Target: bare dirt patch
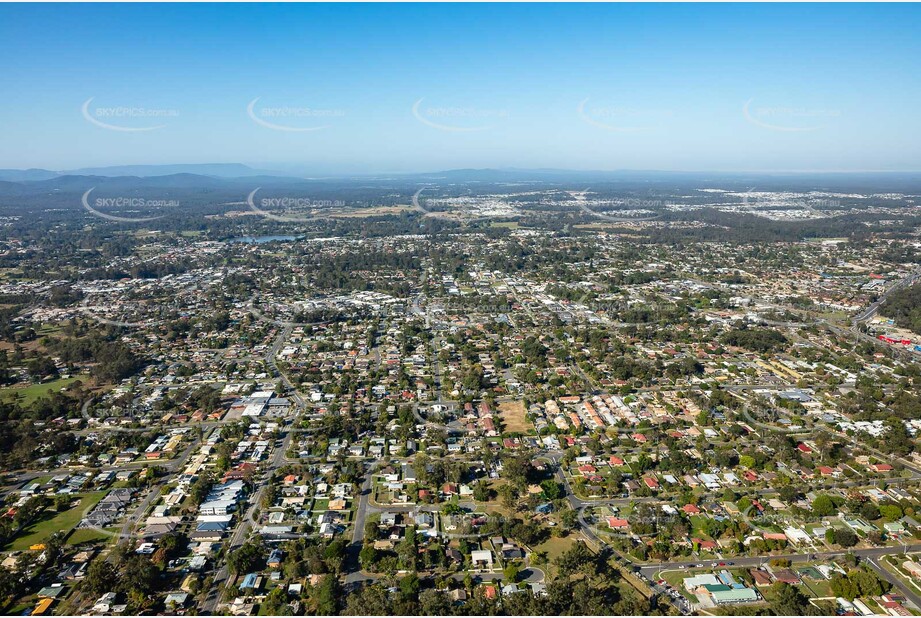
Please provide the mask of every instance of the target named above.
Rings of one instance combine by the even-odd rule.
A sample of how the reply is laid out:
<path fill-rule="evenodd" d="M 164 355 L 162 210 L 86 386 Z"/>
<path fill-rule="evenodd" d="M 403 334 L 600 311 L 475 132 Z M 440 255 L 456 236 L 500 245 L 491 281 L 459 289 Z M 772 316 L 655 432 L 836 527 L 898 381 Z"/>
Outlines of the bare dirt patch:
<path fill-rule="evenodd" d="M 504 431 L 509 432 L 527 433 L 533 429 L 533 425 L 526 419 L 526 410 L 523 401 L 515 401 L 513 402 L 503 402 L 498 405 L 498 408 L 504 428 Z"/>

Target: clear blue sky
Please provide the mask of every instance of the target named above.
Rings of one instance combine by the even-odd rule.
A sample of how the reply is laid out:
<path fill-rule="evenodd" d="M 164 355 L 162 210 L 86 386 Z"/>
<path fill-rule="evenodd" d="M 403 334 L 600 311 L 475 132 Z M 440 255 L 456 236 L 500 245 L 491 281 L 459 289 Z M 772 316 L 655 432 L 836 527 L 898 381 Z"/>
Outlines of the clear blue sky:
<path fill-rule="evenodd" d="M 28 5 L 0 4 L 0 136 L 0 167 L 63 169 L 96 165 L 230 162 L 319 173 L 421 171 L 466 167 L 548 167 L 584 169 L 739 170 L 921 170 L 921 7 L 914 5 L 537 5 L 431 4 L 381 5 Z M 100 107 L 140 107 L 169 117 L 105 116 Z M 114 131 L 88 120 L 80 109 L 89 98 L 88 117 L 121 128 L 163 127 L 148 131 Z M 326 126 L 316 131 L 285 131 L 258 123 L 297 128 Z M 266 108 L 289 108 L 287 116 L 269 115 Z M 251 116 L 246 106 L 259 96 Z"/>

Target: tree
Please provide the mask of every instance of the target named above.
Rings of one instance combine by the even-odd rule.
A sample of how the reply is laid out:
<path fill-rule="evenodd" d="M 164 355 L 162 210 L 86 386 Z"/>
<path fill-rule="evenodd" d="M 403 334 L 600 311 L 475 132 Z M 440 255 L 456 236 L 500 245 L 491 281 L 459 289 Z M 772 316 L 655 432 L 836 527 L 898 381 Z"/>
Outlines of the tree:
<path fill-rule="evenodd" d="M 149 559 L 141 555 L 132 555 L 120 567 L 120 587 L 125 594 L 138 593 L 147 596 L 157 591 L 157 584 L 159 580 L 160 572 Z"/>
<path fill-rule="evenodd" d="M 503 506 L 509 509 L 513 509 L 517 506 L 518 494 L 514 486 L 510 484 L 506 484 L 499 488 Z"/>
<path fill-rule="evenodd" d="M 419 594 L 419 615 L 424 616 L 447 616 L 453 613 L 452 603 L 447 594 L 440 590 L 426 589 Z"/>
<path fill-rule="evenodd" d="M 889 584 L 877 576 L 876 573 L 864 568 L 860 568 L 852 570 L 848 573 L 848 577 L 856 586 L 860 596 L 879 596 L 886 592 L 889 588 Z"/>
<path fill-rule="evenodd" d="M 473 487 L 473 496 L 475 501 L 481 502 L 485 502 L 490 500 L 492 492 L 487 484 L 483 482 L 477 482 Z"/>
<path fill-rule="evenodd" d="M 380 538 L 379 517 L 376 516 L 367 520 L 364 527 L 364 535 L 366 540 L 372 542 Z"/>
<path fill-rule="evenodd" d="M 846 599 L 852 601 L 858 596 L 859 592 L 858 588 L 849 577 L 841 574 L 835 574 L 830 581 L 830 588 L 835 595 Z"/>
<path fill-rule="evenodd" d="M 815 515 L 821 517 L 830 516 L 836 513 L 837 509 L 834 502 L 831 497 L 825 494 L 820 494 L 812 501 L 812 509 Z"/>
<path fill-rule="evenodd" d="M 534 469 L 531 463 L 530 457 L 525 453 L 506 458 L 503 462 L 503 474 L 509 481 L 513 485 L 520 490 L 526 487 L 534 474 Z"/>
<path fill-rule="evenodd" d="M 581 571 L 590 565 L 595 566 L 596 557 L 583 542 L 576 542 L 564 553 L 555 559 L 555 563 L 559 570 L 560 575 L 565 577 Z"/>
<path fill-rule="evenodd" d="M 858 538 L 855 532 L 848 528 L 842 528 L 838 529 L 834 529 L 833 538 L 834 543 L 846 548 L 852 547 L 857 544 Z"/>
<path fill-rule="evenodd" d="M 372 544 L 364 544 L 359 554 L 359 559 L 362 569 L 371 570 L 378 560 L 378 552 Z"/>
<path fill-rule="evenodd" d="M 867 502 L 860 506 L 859 512 L 861 517 L 870 521 L 876 520 L 880 517 L 881 509 L 871 502 Z"/>
<path fill-rule="evenodd" d="M 90 596 L 97 597 L 114 589 L 118 578 L 118 574 L 113 564 L 102 558 L 96 558 L 87 569 L 87 573 L 83 581 L 82 586 Z"/>
<path fill-rule="evenodd" d="M 812 609 L 808 597 L 795 587 L 783 582 L 775 582 L 771 588 L 772 598 L 771 607 L 778 615 L 791 616 L 804 615 L 811 612 L 807 610 Z"/>
<path fill-rule="evenodd" d="M 899 520 L 903 515 L 903 510 L 898 504 L 884 504 L 879 507 L 879 512 L 887 521 L 891 522 Z"/>
<path fill-rule="evenodd" d="M 417 574 L 415 572 L 411 572 L 400 580 L 399 585 L 400 590 L 404 597 L 409 598 L 415 598 L 419 591 L 421 584 Z"/>
<path fill-rule="evenodd" d="M 560 513 L 561 525 L 566 530 L 572 530 L 576 528 L 578 524 L 578 513 L 574 510 L 570 508 L 565 510 Z"/>
<path fill-rule="evenodd" d="M 315 592 L 315 600 L 317 608 L 317 614 L 330 616 L 337 614 L 337 606 L 340 593 L 337 577 L 326 575 L 322 579 L 317 586 Z"/>
<path fill-rule="evenodd" d="M 229 570 L 234 574 L 246 573 L 255 570 L 259 563 L 263 559 L 264 550 L 261 544 L 255 541 L 247 541 L 238 549 L 229 553 L 227 557 L 227 562 Z"/>
<path fill-rule="evenodd" d="M 559 483 L 551 479 L 548 479 L 541 482 L 540 485 L 544 495 L 549 500 L 555 500 L 563 497 L 565 493 L 563 486 Z"/>
<path fill-rule="evenodd" d="M 260 614 L 267 615 L 291 615 L 291 608 L 288 604 L 287 595 L 284 586 L 278 586 L 268 594 L 260 607 Z"/>
<path fill-rule="evenodd" d="M 790 485 L 785 485 L 779 489 L 779 493 L 780 497 L 784 502 L 789 503 L 794 502 L 799 499 L 802 494 L 799 489 L 794 486 Z"/>
<path fill-rule="evenodd" d="M 363 587 L 347 596 L 346 605 L 343 611 L 343 615 L 362 616 L 385 616 L 394 614 L 390 596 L 385 588 L 377 583 Z"/>

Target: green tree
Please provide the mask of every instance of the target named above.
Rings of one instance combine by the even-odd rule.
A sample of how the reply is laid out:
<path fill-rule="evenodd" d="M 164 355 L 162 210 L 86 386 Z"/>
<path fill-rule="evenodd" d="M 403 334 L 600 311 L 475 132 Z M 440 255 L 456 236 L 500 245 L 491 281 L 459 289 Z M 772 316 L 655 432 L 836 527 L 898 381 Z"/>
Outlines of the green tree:
<path fill-rule="evenodd" d="M 417 574 L 415 572 L 411 572 L 399 581 L 399 588 L 404 597 L 409 598 L 415 598 L 419 591 L 421 584 Z"/>
<path fill-rule="evenodd" d="M 879 507 L 879 512 L 887 521 L 891 522 L 899 520 L 903 515 L 903 511 L 901 507 L 895 504 L 884 504 Z"/>
<path fill-rule="evenodd" d="M 118 573 L 115 568 L 115 566 L 103 558 L 97 558 L 89 566 L 85 577 L 82 583 L 83 589 L 92 597 L 97 597 L 114 589 L 118 579 Z"/>
<path fill-rule="evenodd" d="M 852 547 L 857 544 L 858 540 L 859 540 L 855 532 L 848 528 L 834 529 L 833 538 L 834 542 L 842 547 L 847 548 Z"/>
<path fill-rule="evenodd" d="M 831 497 L 825 494 L 820 494 L 812 501 L 812 509 L 814 514 L 820 517 L 822 517 L 834 515 L 837 511 L 837 507 Z"/>
<path fill-rule="evenodd" d="M 378 552 L 372 544 L 364 544 L 359 554 L 359 562 L 363 570 L 372 570 L 378 559 Z"/>

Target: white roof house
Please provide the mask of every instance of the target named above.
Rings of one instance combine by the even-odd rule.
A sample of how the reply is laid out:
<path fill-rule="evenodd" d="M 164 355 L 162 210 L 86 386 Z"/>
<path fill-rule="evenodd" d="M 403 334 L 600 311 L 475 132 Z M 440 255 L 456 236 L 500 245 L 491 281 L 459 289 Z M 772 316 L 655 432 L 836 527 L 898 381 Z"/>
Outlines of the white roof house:
<path fill-rule="evenodd" d="M 475 550 L 471 552 L 471 560 L 473 564 L 478 564 L 482 563 L 492 565 L 493 561 L 492 550 Z"/>

